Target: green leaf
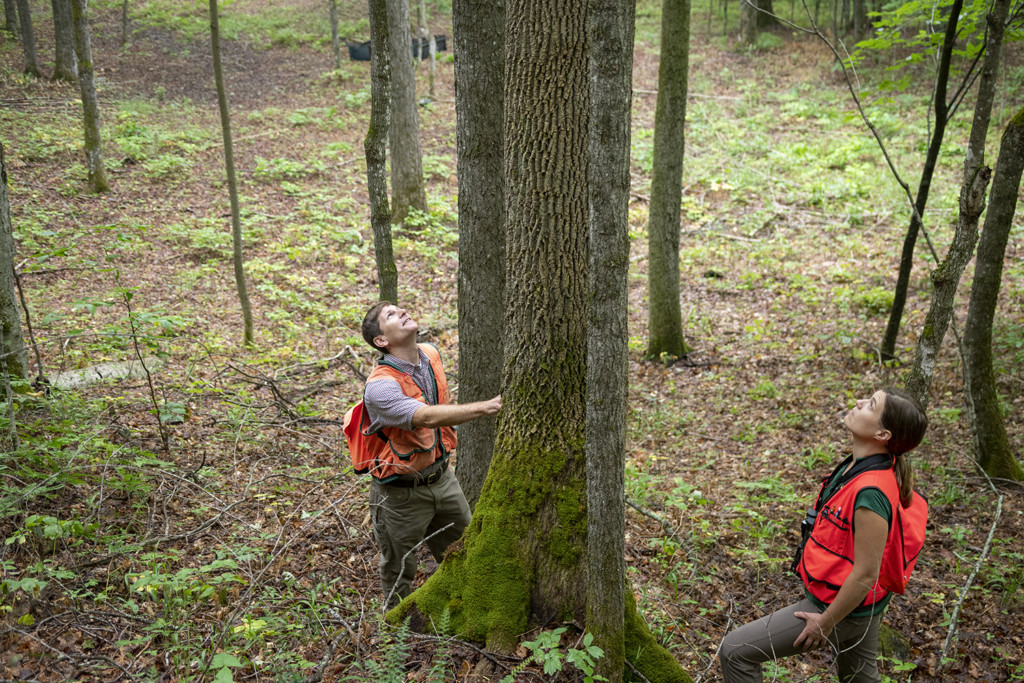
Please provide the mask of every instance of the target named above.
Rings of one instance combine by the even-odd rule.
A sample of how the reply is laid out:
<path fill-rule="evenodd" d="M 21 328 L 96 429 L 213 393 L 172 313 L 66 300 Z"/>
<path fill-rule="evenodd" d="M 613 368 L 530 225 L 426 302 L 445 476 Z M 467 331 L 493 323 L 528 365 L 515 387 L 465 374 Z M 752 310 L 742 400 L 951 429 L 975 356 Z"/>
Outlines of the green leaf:
<path fill-rule="evenodd" d="M 243 665 L 241 661 L 231 653 L 226 652 L 222 652 L 215 655 L 211 663 L 211 667 L 242 667 Z M 220 675 L 218 673 L 218 681 Z"/>
<path fill-rule="evenodd" d="M 221 668 L 213 680 L 213 683 L 234 683 L 233 675 L 230 668 L 226 667 Z"/>

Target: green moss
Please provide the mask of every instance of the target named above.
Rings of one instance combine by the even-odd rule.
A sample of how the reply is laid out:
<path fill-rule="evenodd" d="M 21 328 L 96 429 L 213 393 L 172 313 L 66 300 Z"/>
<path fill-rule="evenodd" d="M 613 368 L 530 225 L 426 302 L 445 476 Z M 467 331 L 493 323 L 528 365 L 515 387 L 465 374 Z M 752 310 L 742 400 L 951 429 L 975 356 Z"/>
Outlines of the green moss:
<path fill-rule="evenodd" d="M 626 660 L 649 681 L 660 683 L 692 683 L 692 679 L 686 673 L 672 655 L 656 641 L 645 623 L 637 611 L 635 599 L 631 592 L 627 591 L 625 615 L 625 648 Z M 624 681 L 642 680 L 634 676 L 631 668 L 627 665 L 623 677 Z"/>

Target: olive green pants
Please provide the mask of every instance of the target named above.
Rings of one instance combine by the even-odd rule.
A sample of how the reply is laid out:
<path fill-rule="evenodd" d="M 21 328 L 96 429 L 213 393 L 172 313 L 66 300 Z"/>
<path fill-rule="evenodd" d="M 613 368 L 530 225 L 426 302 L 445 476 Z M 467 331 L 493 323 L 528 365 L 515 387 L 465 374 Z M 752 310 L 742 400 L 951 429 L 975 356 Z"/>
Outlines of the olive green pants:
<path fill-rule="evenodd" d="M 424 541 L 438 562 L 442 561 L 444 553 L 450 544 L 460 538 L 471 517 L 469 506 L 453 472 L 449 468 L 434 485 L 405 488 L 380 484 L 375 480 L 371 482 L 370 500 L 371 516 L 375 536 L 381 555 L 379 568 L 383 592 L 388 608 L 392 607 L 411 592 L 411 584 L 416 574 L 417 560 L 416 546 Z"/>
<path fill-rule="evenodd" d="M 822 612 L 811 600 L 803 599 L 797 603 L 735 629 L 723 639 L 720 650 L 723 678 L 726 683 L 758 683 L 763 680 L 762 663 L 804 652 L 793 644 L 806 625 L 805 620 L 793 616 L 795 612 Z M 844 683 L 874 683 L 880 681 L 877 665 L 878 643 L 878 630 L 883 617 L 882 616 L 848 617 L 837 624 L 829 637 L 829 646 L 835 653 L 839 679 Z"/>

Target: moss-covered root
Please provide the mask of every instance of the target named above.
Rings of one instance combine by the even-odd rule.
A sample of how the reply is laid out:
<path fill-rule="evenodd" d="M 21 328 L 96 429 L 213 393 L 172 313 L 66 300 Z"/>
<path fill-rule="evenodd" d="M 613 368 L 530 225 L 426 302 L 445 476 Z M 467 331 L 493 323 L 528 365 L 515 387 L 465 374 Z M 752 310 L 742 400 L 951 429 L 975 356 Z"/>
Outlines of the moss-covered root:
<path fill-rule="evenodd" d="M 692 679 L 682 668 L 672 655 L 656 641 L 645 623 L 638 613 L 635 600 L 631 592 L 627 590 L 626 597 L 625 624 L 625 645 L 627 665 L 623 677 L 625 682 L 642 680 L 635 676 L 630 665 L 652 683 L 692 683 Z"/>

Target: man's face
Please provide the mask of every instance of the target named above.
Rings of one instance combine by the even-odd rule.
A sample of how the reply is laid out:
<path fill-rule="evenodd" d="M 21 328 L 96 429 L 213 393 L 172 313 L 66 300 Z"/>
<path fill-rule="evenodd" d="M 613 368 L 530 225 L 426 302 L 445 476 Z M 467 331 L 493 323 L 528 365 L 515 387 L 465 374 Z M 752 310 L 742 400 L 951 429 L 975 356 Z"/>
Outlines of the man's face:
<path fill-rule="evenodd" d="M 381 348 L 388 347 L 407 341 L 411 336 L 414 340 L 418 329 L 418 325 L 403 308 L 393 305 L 383 307 L 378 317 L 378 324 L 381 334 L 374 338 L 374 342 Z"/>

